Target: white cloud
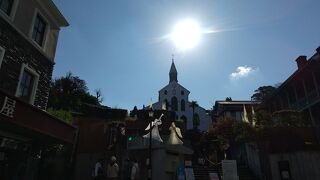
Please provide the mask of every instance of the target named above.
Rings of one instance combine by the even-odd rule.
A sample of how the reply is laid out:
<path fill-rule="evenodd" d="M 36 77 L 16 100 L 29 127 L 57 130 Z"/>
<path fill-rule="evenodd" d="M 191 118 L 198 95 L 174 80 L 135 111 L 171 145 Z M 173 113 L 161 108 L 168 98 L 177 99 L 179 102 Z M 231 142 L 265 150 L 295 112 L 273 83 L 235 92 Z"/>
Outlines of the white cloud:
<path fill-rule="evenodd" d="M 259 69 L 251 67 L 245 66 L 240 66 L 236 68 L 236 71 L 230 74 L 230 79 L 235 80 L 239 79 L 243 77 L 247 77 L 250 74 L 258 70 Z"/>

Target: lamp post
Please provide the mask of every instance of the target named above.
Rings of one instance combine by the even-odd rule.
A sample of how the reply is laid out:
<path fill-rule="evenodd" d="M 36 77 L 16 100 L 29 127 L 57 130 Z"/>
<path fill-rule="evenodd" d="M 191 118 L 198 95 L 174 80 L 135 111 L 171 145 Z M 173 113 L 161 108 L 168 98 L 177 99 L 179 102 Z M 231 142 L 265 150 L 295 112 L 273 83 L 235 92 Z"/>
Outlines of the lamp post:
<path fill-rule="evenodd" d="M 149 172 L 148 170 L 149 175 L 148 176 L 150 180 L 152 180 L 152 128 L 153 130 L 152 125 L 153 118 L 152 120 L 154 113 L 152 107 L 151 108 L 149 111 L 149 122 L 150 126 L 148 127 L 150 127 L 149 131 L 150 129 L 149 136 Z"/>

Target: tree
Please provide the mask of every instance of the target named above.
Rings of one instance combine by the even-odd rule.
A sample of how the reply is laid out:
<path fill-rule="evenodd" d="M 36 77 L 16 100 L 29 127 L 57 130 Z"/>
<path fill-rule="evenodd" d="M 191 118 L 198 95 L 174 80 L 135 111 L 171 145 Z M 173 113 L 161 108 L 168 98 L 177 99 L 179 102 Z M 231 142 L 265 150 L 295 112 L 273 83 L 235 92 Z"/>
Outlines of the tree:
<path fill-rule="evenodd" d="M 198 124 L 199 126 L 200 121 L 199 117 L 196 117 L 195 114 L 195 108 L 197 108 L 199 106 L 197 102 L 198 101 L 192 101 L 190 104 L 191 109 L 192 107 L 193 119 L 193 127 L 196 128 L 197 128 Z"/>
<path fill-rule="evenodd" d="M 280 110 L 282 111 L 277 111 L 272 114 L 273 119 L 275 124 L 275 126 L 280 127 L 306 127 L 306 126 L 311 124 L 312 123 L 307 121 L 303 118 L 303 114 L 301 112 L 293 110 Z"/>
<path fill-rule="evenodd" d="M 254 91 L 254 93 L 251 97 L 252 100 L 257 101 L 264 101 L 269 97 L 275 92 L 277 88 L 276 88 L 272 86 L 262 86 L 260 87 Z"/>
<path fill-rule="evenodd" d="M 103 102 L 103 98 L 102 93 L 100 87 L 99 89 L 95 89 L 95 94 L 96 98 L 100 104 L 101 103 Z"/>
<path fill-rule="evenodd" d="M 137 116 L 138 110 L 137 106 L 134 106 L 133 110 L 130 111 L 130 117 L 134 117 L 136 114 Z"/>
<path fill-rule="evenodd" d="M 234 122 L 232 119 L 222 117 L 224 118 L 219 118 L 215 124 L 214 127 L 209 129 L 208 134 L 209 139 L 210 139 L 218 143 L 218 146 L 220 150 L 224 153 L 224 157 L 226 160 L 226 153 L 230 146 L 234 138 L 233 127 Z"/>
<path fill-rule="evenodd" d="M 51 115 L 56 117 L 70 124 L 72 123 L 72 115 L 71 111 L 63 110 L 59 109 L 61 110 L 50 108 L 49 108 L 45 111 Z"/>
<path fill-rule="evenodd" d="M 100 104 L 98 98 L 89 94 L 88 89 L 88 88 L 85 81 L 81 79 L 77 76 L 73 76 L 71 72 L 70 72 L 66 74 L 67 75 L 56 79 L 51 82 L 51 86 L 50 91 L 48 102 L 48 108 L 56 109 L 57 110 L 76 111 L 80 111 L 81 104 L 86 103 L 90 104 L 99 105 Z"/>

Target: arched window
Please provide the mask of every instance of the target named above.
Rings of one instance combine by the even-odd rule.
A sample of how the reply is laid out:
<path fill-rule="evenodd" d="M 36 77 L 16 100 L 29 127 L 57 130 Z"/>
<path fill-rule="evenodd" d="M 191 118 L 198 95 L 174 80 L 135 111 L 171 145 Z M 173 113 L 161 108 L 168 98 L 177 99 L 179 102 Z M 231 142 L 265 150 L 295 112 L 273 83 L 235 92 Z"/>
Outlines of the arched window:
<path fill-rule="evenodd" d="M 164 94 L 167 95 L 167 90 L 166 91 L 165 89 Z"/>
<path fill-rule="evenodd" d="M 178 109 L 178 102 L 176 97 L 174 97 L 176 96 L 172 97 L 171 102 L 171 108 L 173 111 L 177 111 Z"/>
<path fill-rule="evenodd" d="M 181 103 L 181 111 L 185 111 L 185 102 L 182 98 Z"/>
<path fill-rule="evenodd" d="M 165 99 L 162 104 L 162 109 L 164 110 L 168 110 L 169 103 L 168 103 L 167 99 Z"/>
<path fill-rule="evenodd" d="M 182 95 L 184 95 L 184 91 L 182 89 L 181 94 Z"/>

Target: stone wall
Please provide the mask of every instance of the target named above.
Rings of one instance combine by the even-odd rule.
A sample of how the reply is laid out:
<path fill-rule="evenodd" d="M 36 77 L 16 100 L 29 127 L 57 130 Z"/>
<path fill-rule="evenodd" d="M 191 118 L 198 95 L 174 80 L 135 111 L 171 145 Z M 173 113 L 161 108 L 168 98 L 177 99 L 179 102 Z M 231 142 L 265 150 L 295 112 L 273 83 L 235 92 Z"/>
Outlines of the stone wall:
<path fill-rule="evenodd" d="M 5 20 L 0 16 L 0 46 L 5 49 L 5 53 L 0 69 L 0 89 L 1 89 L 12 95 L 15 95 L 18 85 L 22 64 L 26 64 L 32 69 L 39 74 L 39 79 L 36 93 L 35 98 L 34 105 L 42 109 L 46 108 L 48 99 L 51 77 L 52 79 L 53 63 L 50 59 L 45 56 L 14 28 Z"/>
<path fill-rule="evenodd" d="M 271 169 L 272 177 L 273 180 L 281 180 L 280 175 L 278 162 L 281 161 L 287 161 L 289 164 L 290 170 L 290 174 L 292 179 L 301 180 L 299 179 L 308 180 L 313 180 L 320 179 L 320 152 L 316 151 L 299 151 L 299 152 L 271 154 L 269 156 Z"/>

